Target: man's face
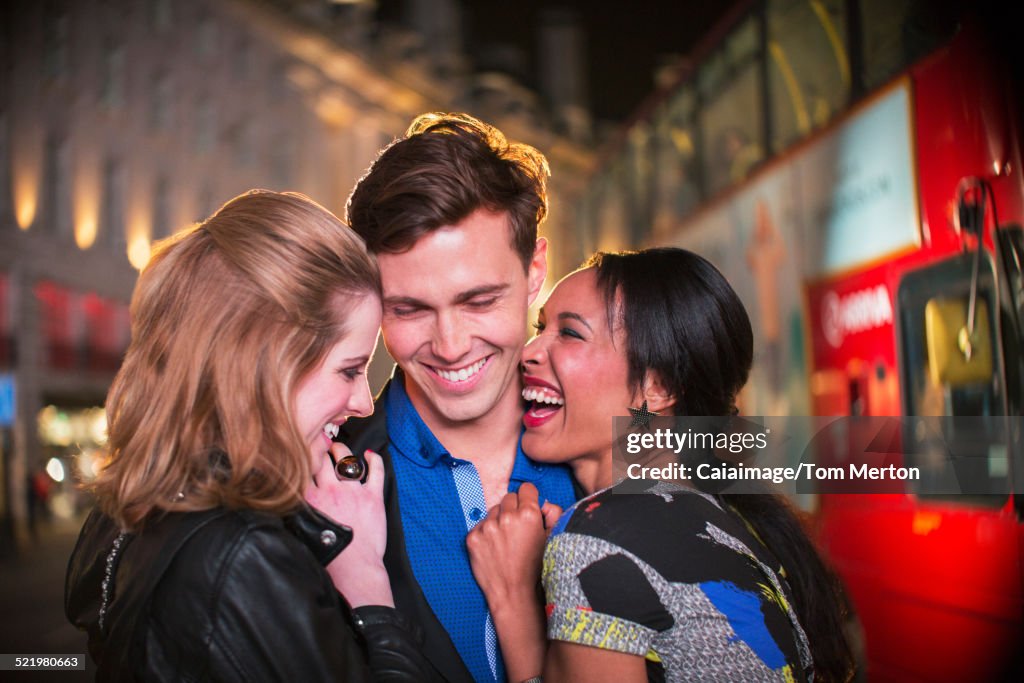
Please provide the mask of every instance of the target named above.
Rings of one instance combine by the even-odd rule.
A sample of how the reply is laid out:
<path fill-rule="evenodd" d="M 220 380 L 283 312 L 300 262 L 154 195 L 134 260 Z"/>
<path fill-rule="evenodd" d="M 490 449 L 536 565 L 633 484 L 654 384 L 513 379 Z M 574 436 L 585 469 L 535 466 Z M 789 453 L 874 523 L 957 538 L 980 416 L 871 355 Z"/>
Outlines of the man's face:
<path fill-rule="evenodd" d="M 519 406 L 518 364 L 526 333 L 527 309 L 540 290 L 546 271 L 546 243 L 540 239 L 527 273 L 511 244 L 508 215 L 479 209 L 457 224 L 445 226 L 422 237 L 408 252 L 378 255 L 384 290 L 383 336 L 386 347 L 408 377 L 406 388 L 416 408 L 429 424 L 440 426 L 479 420 L 500 405 Z"/>

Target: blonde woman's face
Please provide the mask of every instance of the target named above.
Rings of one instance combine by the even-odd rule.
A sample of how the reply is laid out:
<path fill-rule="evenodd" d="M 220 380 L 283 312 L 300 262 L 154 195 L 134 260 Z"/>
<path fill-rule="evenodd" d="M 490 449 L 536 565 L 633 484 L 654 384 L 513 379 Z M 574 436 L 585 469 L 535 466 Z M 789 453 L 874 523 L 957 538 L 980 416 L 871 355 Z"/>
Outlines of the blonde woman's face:
<path fill-rule="evenodd" d="M 377 295 L 365 295 L 346 317 L 349 332 L 330 349 L 321 364 L 300 381 L 296 394 L 294 419 L 308 445 L 311 457 L 315 466 L 329 449 L 332 435 L 351 416 L 363 417 L 373 413 L 373 400 L 367 380 L 366 370 L 374 352 L 381 321 L 381 304 Z"/>

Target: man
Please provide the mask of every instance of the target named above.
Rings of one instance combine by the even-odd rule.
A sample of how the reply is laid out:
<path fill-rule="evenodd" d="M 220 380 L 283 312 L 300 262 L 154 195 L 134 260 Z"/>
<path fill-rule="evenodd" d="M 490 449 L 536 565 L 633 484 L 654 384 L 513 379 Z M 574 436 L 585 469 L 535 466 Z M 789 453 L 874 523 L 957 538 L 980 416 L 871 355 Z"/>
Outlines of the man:
<path fill-rule="evenodd" d="M 485 598 L 473 578 L 464 537 L 504 495 L 528 481 L 538 488 L 541 498 L 566 508 L 575 498 L 567 469 L 530 462 L 519 445 L 523 407 L 518 367 L 527 325 L 527 309 L 538 295 L 546 274 L 546 240 L 537 237 L 537 226 L 546 214 L 546 160 L 532 147 L 508 143 L 499 131 L 468 116 L 427 114 L 413 122 L 406 136 L 385 150 L 351 194 L 347 219 L 379 259 L 384 291 L 383 337 L 399 368 L 378 399 L 373 417 L 347 423 L 340 437 L 358 453 L 369 447 L 383 454 L 387 469 L 388 548 L 385 556 L 397 607 L 424 628 L 426 654 L 447 681 L 505 681 L 504 666 Z"/>

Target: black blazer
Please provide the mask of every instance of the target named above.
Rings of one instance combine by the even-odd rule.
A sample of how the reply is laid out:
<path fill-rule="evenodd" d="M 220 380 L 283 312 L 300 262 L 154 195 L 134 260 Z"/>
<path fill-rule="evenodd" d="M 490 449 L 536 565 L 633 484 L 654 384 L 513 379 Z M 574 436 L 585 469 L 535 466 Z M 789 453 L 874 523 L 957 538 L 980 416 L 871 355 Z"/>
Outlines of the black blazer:
<path fill-rule="evenodd" d="M 422 630 L 423 638 L 422 652 L 444 680 L 450 683 L 473 683 L 473 678 L 461 659 L 447 632 L 432 610 L 415 578 L 408 558 L 403 531 L 393 465 L 389 452 L 384 399 L 391 382 L 402 376 L 397 370 L 395 377 L 387 383 L 376 399 L 374 414 L 367 418 L 351 419 L 342 426 L 337 438 L 358 455 L 369 449 L 381 455 L 385 466 L 384 500 L 387 517 L 387 531 L 388 537 L 384 560 L 390 579 L 396 608 Z"/>

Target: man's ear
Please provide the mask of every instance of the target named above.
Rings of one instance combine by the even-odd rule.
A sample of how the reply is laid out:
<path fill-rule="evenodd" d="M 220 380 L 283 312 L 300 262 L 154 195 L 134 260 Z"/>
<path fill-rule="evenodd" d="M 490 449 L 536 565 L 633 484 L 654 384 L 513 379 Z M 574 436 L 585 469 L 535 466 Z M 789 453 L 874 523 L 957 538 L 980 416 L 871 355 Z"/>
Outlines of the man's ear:
<path fill-rule="evenodd" d="M 674 414 L 674 411 L 670 411 L 675 405 L 677 401 L 677 397 L 666 389 L 661 381 L 660 374 L 655 371 L 648 371 L 645 376 L 643 383 L 641 400 L 645 400 L 648 406 L 648 410 L 665 414 Z"/>
<path fill-rule="evenodd" d="M 528 287 L 528 306 L 532 306 L 536 300 L 540 292 L 547 274 L 547 239 L 540 236 L 537 240 L 534 252 L 529 265 L 527 273 Z"/>

